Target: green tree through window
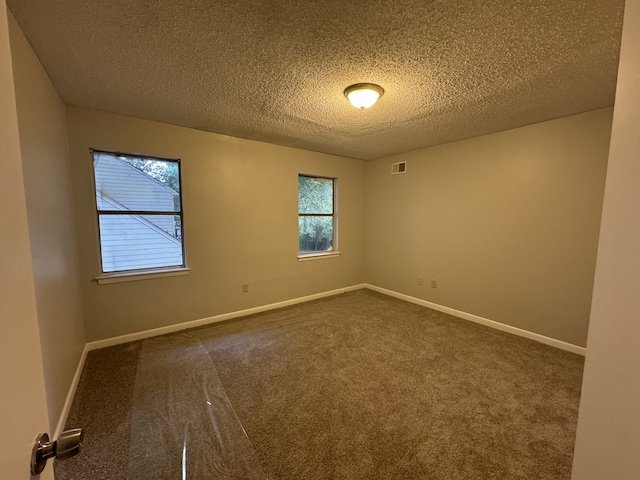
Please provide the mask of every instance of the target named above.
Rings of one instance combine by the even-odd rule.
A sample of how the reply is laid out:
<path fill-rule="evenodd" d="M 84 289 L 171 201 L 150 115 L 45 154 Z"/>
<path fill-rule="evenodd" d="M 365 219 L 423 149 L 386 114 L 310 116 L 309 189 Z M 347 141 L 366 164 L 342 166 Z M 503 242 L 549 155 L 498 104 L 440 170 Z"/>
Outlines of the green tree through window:
<path fill-rule="evenodd" d="M 299 254 L 309 254 L 333 251 L 335 243 L 335 179 L 303 175 L 299 175 Z"/>

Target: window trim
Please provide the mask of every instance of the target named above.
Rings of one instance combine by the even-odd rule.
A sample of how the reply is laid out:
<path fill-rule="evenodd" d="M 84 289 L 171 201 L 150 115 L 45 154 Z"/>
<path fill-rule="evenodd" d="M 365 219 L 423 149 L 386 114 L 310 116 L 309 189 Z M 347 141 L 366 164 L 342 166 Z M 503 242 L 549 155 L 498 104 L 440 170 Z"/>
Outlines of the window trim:
<path fill-rule="evenodd" d="M 299 186 L 299 178 L 303 177 L 332 180 L 332 214 L 314 214 L 300 213 L 300 191 L 298 186 L 298 225 L 300 217 L 308 216 L 313 217 L 332 217 L 333 230 L 332 249 L 325 251 L 300 252 L 299 245 L 300 236 L 298 231 L 298 250 L 297 257 L 298 261 L 302 261 L 315 260 L 323 258 L 330 258 L 339 257 L 341 253 L 338 248 L 338 204 L 337 200 L 338 194 L 338 178 L 329 176 L 298 173 L 297 177 Z"/>
<path fill-rule="evenodd" d="M 142 269 L 138 270 L 121 271 L 112 273 L 107 273 L 97 276 L 94 280 L 99 284 L 105 284 L 118 283 L 142 280 L 157 278 L 161 278 L 188 275 L 191 269 L 187 267 L 168 267 L 164 269 L 159 268 L 142 271 Z"/>
<path fill-rule="evenodd" d="M 299 254 L 297 258 L 299 262 L 300 261 L 306 261 L 317 260 L 325 258 L 332 258 L 341 256 L 341 252 L 332 250 L 332 251 L 323 252 L 319 253 Z"/>
<path fill-rule="evenodd" d="M 177 158 L 127 152 L 105 150 L 90 148 L 90 153 L 92 165 L 93 189 L 93 199 L 95 212 L 99 266 L 100 274 L 93 279 L 99 284 L 117 283 L 122 282 L 165 277 L 187 275 L 190 271 L 187 262 L 186 250 L 184 216 L 182 190 L 182 176 L 181 159 Z M 179 211 L 139 210 L 128 210 L 124 213 L 112 210 L 99 210 L 97 200 L 97 191 L 95 165 L 95 154 L 104 154 L 116 157 L 124 157 L 145 159 L 176 163 L 178 167 L 178 183 L 179 189 L 178 194 L 180 207 Z M 180 220 L 182 265 L 163 266 L 105 272 L 103 268 L 102 243 L 100 227 L 100 215 L 143 215 L 147 216 L 166 215 L 179 216 Z"/>

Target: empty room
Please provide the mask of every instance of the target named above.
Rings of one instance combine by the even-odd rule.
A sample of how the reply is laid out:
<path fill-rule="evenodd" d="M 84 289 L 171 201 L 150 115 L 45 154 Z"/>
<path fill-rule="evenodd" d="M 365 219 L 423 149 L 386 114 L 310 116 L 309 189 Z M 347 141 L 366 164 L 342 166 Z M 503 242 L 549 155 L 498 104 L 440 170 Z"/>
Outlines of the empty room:
<path fill-rule="evenodd" d="M 86 479 L 640 479 L 640 383 L 640 236 L 639 191 L 640 62 L 634 48 L 640 43 L 640 4 L 635 0 L 316 2 L 289 1 L 7 0 L 0 16 L 3 171 L 0 380 L 2 388 L 1 478 Z"/>

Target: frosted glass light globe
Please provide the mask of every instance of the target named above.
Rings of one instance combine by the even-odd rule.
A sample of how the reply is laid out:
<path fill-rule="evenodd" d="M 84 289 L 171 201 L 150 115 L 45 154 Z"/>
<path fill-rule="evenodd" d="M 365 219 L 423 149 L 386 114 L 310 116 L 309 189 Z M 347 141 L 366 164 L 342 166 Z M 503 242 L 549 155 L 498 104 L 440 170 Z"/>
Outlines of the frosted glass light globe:
<path fill-rule="evenodd" d="M 369 108 L 374 105 L 384 92 L 384 89 L 378 85 L 372 84 L 356 84 L 350 86 L 345 89 L 344 94 L 354 107 L 362 109 Z"/>

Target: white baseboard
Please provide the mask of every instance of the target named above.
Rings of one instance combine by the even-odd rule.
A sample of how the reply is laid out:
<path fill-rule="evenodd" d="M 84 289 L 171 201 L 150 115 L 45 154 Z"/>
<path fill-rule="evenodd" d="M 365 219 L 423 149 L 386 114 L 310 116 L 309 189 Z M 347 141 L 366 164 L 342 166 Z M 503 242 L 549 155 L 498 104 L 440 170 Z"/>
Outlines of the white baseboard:
<path fill-rule="evenodd" d="M 93 350 L 144 339 L 215 323 L 235 318 L 263 312 L 310 301 L 360 289 L 366 288 L 366 284 L 360 284 L 297 298 L 237 311 L 227 313 L 186 322 L 120 336 L 102 340 L 94 341 L 87 344 L 89 350 Z"/>
<path fill-rule="evenodd" d="M 89 349 L 89 344 L 85 344 L 82 354 L 77 367 L 68 393 L 66 397 L 64 405 L 57 424 L 53 439 L 57 439 L 64 430 L 64 429 L 72 403 L 76 393 L 78 385 L 84 366 Z"/>
<path fill-rule="evenodd" d="M 366 284 L 360 284 L 284 301 L 224 314 L 168 326 L 87 343 L 84 348 L 63 407 L 53 438 L 57 439 L 64 429 L 68 416 L 89 351 L 153 337 L 213 323 L 284 307 L 360 289 L 366 288 Z"/>
<path fill-rule="evenodd" d="M 469 313 L 461 311 L 370 284 L 363 283 L 356 285 L 274 303 L 176 324 L 91 342 L 87 343 L 83 357 L 83 362 L 87 351 L 144 339 L 206 325 L 240 317 L 263 312 L 360 289 L 367 288 L 397 298 L 480 324 L 530 339 L 584 356 L 586 352 L 585 348 L 495 321 Z"/>
<path fill-rule="evenodd" d="M 508 325 L 479 316 L 437 304 L 370 284 L 365 284 L 365 287 L 378 292 L 416 304 L 423 306 L 464 319 L 496 329 L 533 340 L 541 343 L 584 356 L 586 355 L 586 349 L 582 347 L 532 332 Z"/>
<path fill-rule="evenodd" d="M 430 302 L 414 297 L 373 285 L 364 283 L 311 295 L 242 310 L 182 323 L 87 343 L 83 351 L 58 422 L 54 438 L 58 438 L 64 428 L 85 362 L 89 351 L 139 340 L 215 323 L 231 319 L 319 299 L 347 292 L 365 288 L 464 319 L 516 335 L 531 339 L 551 346 L 582 355 L 586 355 L 586 349 L 581 347 L 515 327 Z"/>

